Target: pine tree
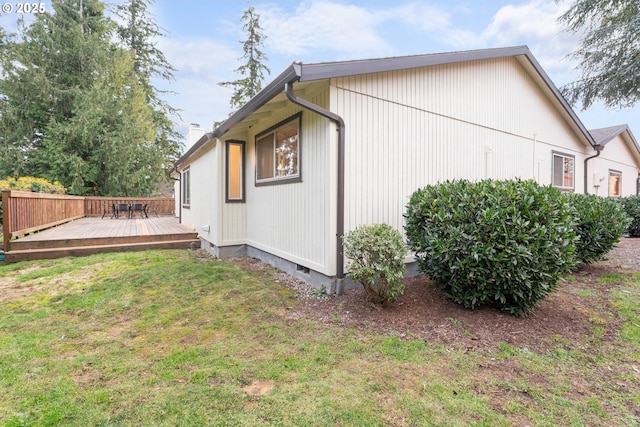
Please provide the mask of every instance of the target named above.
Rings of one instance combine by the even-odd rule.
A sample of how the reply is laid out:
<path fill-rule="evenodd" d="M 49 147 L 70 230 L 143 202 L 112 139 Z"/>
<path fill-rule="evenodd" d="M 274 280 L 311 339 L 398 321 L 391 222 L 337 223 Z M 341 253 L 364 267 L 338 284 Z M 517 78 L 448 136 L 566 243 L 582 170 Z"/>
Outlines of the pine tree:
<path fill-rule="evenodd" d="M 54 180 L 59 178 L 49 175 L 43 149 L 47 128 L 51 122 L 65 122 L 72 116 L 73 102 L 76 96 L 91 86 L 98 63 L 104 60 L 108 53 L 108 34 L 111 24 L 103 16 L 103 5 L 95 0 L 53 2 L 54 13 L 36 14 L 36 21 L 28 27 L 19 22 L 20 37 L 8 37 L 1 47 L 0 60 L 3 76 L 0 82 L 0 93 L 3 97 L 1 114 L 3 122 L 1 130 L 3 138 L 15 157 L 15 165 L 5 165 L 9 169 L 0 171 L 0 175 L 11 175 L 24 174 L 40 176 Z"/>
<path fill-rule="evenodd" d="M 48 164 L 49 173 L 66 176 L 66 182 L 69 192 L 76 194 L 96 194 L 112 196 L 134 196 L 151 194 L 162 175 L 160 164 L 159 151 L 153 148 L 154 133 L 150 125 L 152 112 L 147 106 L 145 94 L 137 80 L 133 67 L 133 59 L 127 51 L 115 50 L 108 63 L 104 64 L 104 76 L 88 89 L 79 94 L 74 101 L 74 113 L 67 121 L 50 123 L 42 152 Z"/>
<path fill-rule="evenodd" d="M 158 26 L 153 16 L 148 9 L 148 5 L 152 4 L 154 0 L 127 0 L 122 4 L 117 6 L 116 14 L 123 20 L 123 24 L 118 27 L 118 36 L 124 47 L 130 51 L 134 58 L 134 67 L 140 83 L 144 89 L 148 103 L 153 110 L 152 118 L 153 126 L 156 132 L 155 147 L 163 153 L 167 158 L 166 164 L 167 170 L 180 155 L 182 135 L 174 131 L 174 123 L 173 118 L 179 116 L 179 111 L 169 105 L 162 97 L 169 92 L 159 90 L 151 84 L 151 79 L 155 76 L 170 82 L 174 79 L 173 73 L 176 71 L 163 54 L 155 45 L 155 40 L 166 35 L 162 29 Z"/>
<path fill-rule="evenodd" d="M 259 16 L 252 5 L 246 10 L 245 10 L 241 19 L 244 22 L 243 29 L 247 35 L 247 39 L 242 43 L 244 54 L 241 58 L 247 61 L 234 71 L 244 77 L 234 81 L 218 83 L 220 86 L 231 87 L 234 89 L 230 102 L 231 108 L 235 110 L 241 107 L 260 91 L 265 77 L 264 73 L 270 74 L 270 69 L 263 63 L 269 59 L 261 49 L 263 45 L 263 40 L 267 38 L 261 31 L 259 20 Z"/>
<path fill-rule="evenodd" d="M 154 194 L 158 182 L 165 178 L 163 167 L 168 164 L 166 152 L 156 147 L 157 130 L 152 126 L 155 112 L 150 106 L 148 94 L 135 62 L 136 58 L 132 52 L 114 44 L 112 38 L 117 25 L 104 15 L 104 4 L 98 0 L 58 0 L 52 2 L 53 13 L 37 14 L 35 22 L 20 28 L 18 37 L 3 37 L 0 47 L 0 139 L 3 143 L 2 154 L 10 156 L 10 161 L 0 160 L 0 175 L 33 175 L 59 181 L 73 194 L 142 196 Z"/>
<path fill-rule="evenodd" d="M 580 63 L 581 76 L 579 80 L 562 88 L 563 93 L 572 104 L 580 102 L 585 110 L 596 101 L 603 101 L 607 107 L 633 107 L 640 99 L 640 2 L 636 0 L 576 0 L 569 10 L 558 19 L 567 26 L 568 31 L 576 33 L 587 31 L 579 47 L 571 56 Z"/>

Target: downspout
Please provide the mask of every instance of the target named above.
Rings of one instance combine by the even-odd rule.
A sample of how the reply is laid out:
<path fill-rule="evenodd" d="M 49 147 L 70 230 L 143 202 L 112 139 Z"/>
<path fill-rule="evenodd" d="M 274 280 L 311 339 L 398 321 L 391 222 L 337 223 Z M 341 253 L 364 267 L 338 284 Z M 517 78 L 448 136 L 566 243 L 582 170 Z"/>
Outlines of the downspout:
<path fill-rule="evenodd" d="M 342 237 L 344 234 L 344 217 L 345 205 L 344 188 L 345 164 L 344 160 L 345 154 L 345 124 L 343 119 L 338 115 L 315 104 L 305 99 L 299 98 L 293 93 L 293 82 L 291 80 L 285 84 L 286 95 L 291 102 L 327 118 L 335 122 L 338 127 L 338 167 L 337 178 L 338 182 L 337 197 L 337 213 L 336 248 L 337 252 L 336 257 L 336 295 L 342 295 L 344 290 L 344 262 Z"/>
<path fill-rule="evenodd" d="M 603 145 L 598 144 L 593 147 L 597 152 L 598 153 L 594 155 L 585 159 L 584 162 L 584 193 L 587 194 L 588 192 L 588 177 L 587 162 L 592 159 L 596 158 L 600 155 L 602 150 L 605 149 Z"/>
<path fill-rule="evenodd" d="M 179 183 L 178 186 L 178 213 L 179 223 L 182 224 L 182 190 L 183 192 L 181 179 L 182 175 L 183 174 L 179 173 L 178 178 L 174 180 Z"/>
<path fill-rule="evenodd" d="M 182 202 L 181 204 L 182 196 L 181 174 L 175 166 L 169 173 L 169 177 L 171 180 L 179 182 L 178 187 L 178 215 L 180 225 L 182 222 Z M 170 174 L 174 171 L 178 174 L 178 178 L 173 178 Z"/>

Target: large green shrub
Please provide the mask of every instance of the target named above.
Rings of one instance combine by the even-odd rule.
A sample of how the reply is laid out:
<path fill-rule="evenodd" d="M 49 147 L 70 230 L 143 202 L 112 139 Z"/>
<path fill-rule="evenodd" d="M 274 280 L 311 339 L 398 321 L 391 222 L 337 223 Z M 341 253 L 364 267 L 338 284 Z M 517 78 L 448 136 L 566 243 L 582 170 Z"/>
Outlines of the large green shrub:
<path fill-rule="evenodd" d="M 577 233 L 579 238 L 576 243 L 576 253 L 579 264 L 588 264 L 602 259 L 614 246 L 627 231 L 629 220 L 622 206 L 614 199 L 602 197 L 596 195 L 571 193 L 566 194 L 577 215 Z"/>
<path fill-rule="evenodd" d="M 640 236 L 640 195 L 634 195 L 619 199 L 619 200 L 628 217 L 630 217 L 630 222 L 628 226 L 628 234 L 631 236 Z"/>
<path fill-rule="evenodd" d="M 576 266 L 575 245 L 575 214 L 567 199 L 556 188 L 540 186 L 533 181 L 481 181 L 476 183 L 460 180 L 425 187 L 415 192 L 407 205 L 405 232 L 423 273 L 444 286 L 449 297 L 468 308 L 474 308 L 486 305 L 494 306 L 513 314 L 524 315 L 533 310 L 534 306 L 556 288 L 560 276 Z"/>
<path fill-rule="evenodd" d="M 401 234 L 388 224 L 376 224 L 356 228 L 343 237 L 344 255 L 351 259 L 349 267 L 349 274 L 353 281 L 361 282 L 371 302 L 382 305 L 395 301 L 404 291 L 404 286 L 400 283 L 405 271 L 404 259 L 407 253 L 407 249 Z"/>

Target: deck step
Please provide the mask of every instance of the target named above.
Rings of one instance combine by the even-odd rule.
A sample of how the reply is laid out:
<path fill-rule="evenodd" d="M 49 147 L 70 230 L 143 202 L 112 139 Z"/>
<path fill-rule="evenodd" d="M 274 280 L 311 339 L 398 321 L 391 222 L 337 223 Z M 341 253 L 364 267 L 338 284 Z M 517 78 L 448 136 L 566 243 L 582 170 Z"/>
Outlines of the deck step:
<path fill-rule="evenodd" d="M 48 249 L 73 247 L 94 246 L 123 245 L 127 245 L 140 243 L 163 242 L 197 239 L 197 233 L 188 233 L 156 235 L 146 235 L 111 237 L 83 238 L 30 241 L 22 241 L 18 239 L 12 241 L 10 246 L 11 252 L 16 251 L 39 249 Z"/>
<path fill-rule="evenodd" d="M 200 248 L 200 240 L 196 239 L 188 239 L 157 241 L 147 241 L 143 242 L 122 244 L 112 244 L 85 246 L 19 250 L 13 250 L 13 243 L 11 251 L 5 253 L 5 262 L 10 263 L 22 261 L 27 261 L 43 259 L 52 259 L 70 256 L 85 256 L 105 252 L 128 251 L 138 251 L 154 249 L 177 249 Z"/>

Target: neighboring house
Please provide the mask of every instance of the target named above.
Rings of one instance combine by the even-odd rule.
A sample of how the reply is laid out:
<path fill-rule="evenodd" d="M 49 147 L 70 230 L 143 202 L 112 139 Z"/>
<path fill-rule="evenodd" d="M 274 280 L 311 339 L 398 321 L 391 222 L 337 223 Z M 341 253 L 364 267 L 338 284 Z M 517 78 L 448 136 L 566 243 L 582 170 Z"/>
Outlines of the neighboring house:
<path fill-rule="evenodd" d="M 595 142 L 604 148 L 598 157 L 593 160 L 588 169 L 592 174 L 587 180 L 585 191 L 603 196 L 618 197 L 640 193 L 640 177 L 638 167 L 640 163 L 640 147 L 627 125 L 620 125 L 601 129 L 589 130 Z"/>
<path fill-rule="evenodd" d="M 526 46 L 517 47 L 354 61 L 311 64 L 294 63 L 213 132 L 205 134 L 177 161 L 174 173 L 180 177 L 181 222 L 199 230 L 202 246 L 220 258 L 244 253 L 266 261 L 318 287 L 340 294 L 344 287 L 345 268 L 340 236 L 360 225 L 385 222 L 402 231 L 405 206 L 415 189 L 449 179 L 493 179 L 529 178 L 570 191 L 606 194 L 606 185 L 617 195 L 635 194 L 640 161 L 637 143 L 627 128 L 589 133 Z"/>

